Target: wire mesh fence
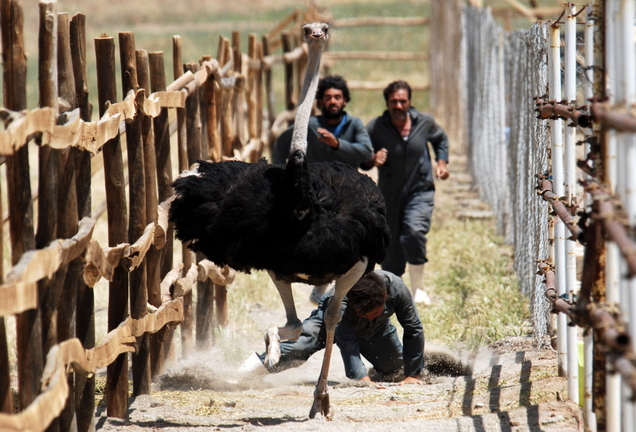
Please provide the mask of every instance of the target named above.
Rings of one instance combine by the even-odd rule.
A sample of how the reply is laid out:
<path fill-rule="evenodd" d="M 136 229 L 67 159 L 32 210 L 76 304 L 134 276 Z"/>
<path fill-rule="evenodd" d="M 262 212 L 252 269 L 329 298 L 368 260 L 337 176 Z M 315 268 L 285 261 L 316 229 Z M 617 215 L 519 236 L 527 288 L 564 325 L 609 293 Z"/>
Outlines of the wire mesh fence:
<path fill-rule="evenodd" d="M 514 247 L 514 266 L 519 278 L 521 292 L 529 297 L 536 338 L 542 339 L 548 329 L 549 304 L 545 299 L 542 278 L 536 274 L 536 257 L 547 257 L 548 215 L 545 204 L 534 198 L 535 174 L 545 172 L 548 164 L 549 126 L 545 121 L 540 121 L 529 107 L 534 96 L 544 94 L 547 88 L 546 34 L 544 26 L 537 24 L 529 30 L 506 33 L 494 20 L 489 9 L 467 7 L 465 13 L 466 69 L 467 109 L 467 147 L 470 169 L 482 199 L 490 204 L 495 214 L 498 229 Z"/>

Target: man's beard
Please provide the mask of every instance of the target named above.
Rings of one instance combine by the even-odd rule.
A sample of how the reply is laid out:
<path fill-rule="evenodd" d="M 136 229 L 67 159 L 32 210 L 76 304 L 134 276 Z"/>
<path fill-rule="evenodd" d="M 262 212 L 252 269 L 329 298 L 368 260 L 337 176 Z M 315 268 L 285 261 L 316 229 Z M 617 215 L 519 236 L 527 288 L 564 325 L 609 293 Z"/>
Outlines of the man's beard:
<path fill-rule="evenodd" d="M 407 112 L 406 110 L 391 110 L 391 112 L 390 113 L 392 118 L 397 121 L 404 121 L 406 120 Z"/>
<path fill-rule="evenodd" d="M 321 111 L 324 118 L 330 120 L 339 119 L 342 117 L 344 110 L 342 109 L 338 109 L 337 111 L 333 112 L 326 108 L 322 108 Z"/>

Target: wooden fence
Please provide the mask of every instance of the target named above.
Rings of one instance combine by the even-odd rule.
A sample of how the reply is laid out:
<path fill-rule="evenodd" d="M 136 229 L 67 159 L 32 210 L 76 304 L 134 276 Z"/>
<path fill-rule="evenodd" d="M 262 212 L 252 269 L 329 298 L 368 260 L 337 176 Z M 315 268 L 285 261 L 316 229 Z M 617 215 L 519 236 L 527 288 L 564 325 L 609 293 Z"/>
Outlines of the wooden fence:
<path fill-rule="evenodd" d="M 275 119 L 271 68 L 278 64 L 286 67 L 286 108 L 292 110 L 307 52 L 299 41 L 302 13 L 295 11 L 266 36 L 248 35 L 248 53 L 241 53 L 241 33 L 233 31 L 231 39 L 219 37 L 217 58 L 204 58 L 195 63 L 182 63 L 180 37 L 173 37 L 173 82 L 167 85 L 163 53 L 137 49 L 133 32 L 119 32 L 119 57 L 124 100 L 117 103 L 115 39 L 107 36 L 95 37 L 99 119 L 93 122 L 87 87 L 85 15 L 57 13 L 55 1 L 40 0 L 38 73 L 40 108 L 26 110 L 26 61 L 23 36 L 23 14 L 19 0 L 0 1 L 5 98 L 1 115 L 6 127 L 0 134 L 0 152 L 5 162 L 12 267 L 0 287 L 0 430 L 67 430 L 74 420 L 79 431 L 94 430 L 95 388 L 94 373 L 107 366 L 107 415 L 127 418 L 129 387 L 127 353 L 135 353 L 132 358 L 133 395 L 150 393 L 152 377 L 161 372 L 171 349 L 174 326 L 180 323 L 182 355 L 187 356 L 198 346 L 211 343 L 213 326 L 227 324 L 226 287 L 235 276 L 230 268 L 220 268 L 184 249 L 180 263 L 173 263 L 172 231 L 167 219 L 174 162 L 181 171 L 199 159 L 256 161 L 272 141 L 273 133 L 291 117 L 286 110 Z M 95 346 L 95 305 L 92 287 L 103 277 L 109 281 L 108 334 L 99 346 Z M 18 401 L 13 400 L 5 316 L 16 316 Z M 92 238 L 97 220 L 105 210 L 108 222 L 108 246 Z M 37 185 L 31 185 L 29 154 L 38 151 Z M 103 188 L 107 199 L 92 212 L 92 189 Z M 106 184 L 96 185 L 90 174 L 103 169 Z M 171 160 L 171 135 L 176 131 L 177 159 Z M 194 314 L 191 293 L 196 286 L 198 300 Z M 284 47 L 281 55 L 270 54 L 279 46 Z"/>

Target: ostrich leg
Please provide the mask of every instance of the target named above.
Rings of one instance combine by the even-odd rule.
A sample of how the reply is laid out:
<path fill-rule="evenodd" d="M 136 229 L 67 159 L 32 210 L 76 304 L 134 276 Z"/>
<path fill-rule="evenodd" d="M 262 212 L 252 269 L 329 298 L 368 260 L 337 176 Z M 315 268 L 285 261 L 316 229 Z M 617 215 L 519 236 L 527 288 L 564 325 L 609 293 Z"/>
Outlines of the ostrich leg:
<path fill-rule="evenodd" d="M 302 331 L 302 322 L 298 319 L 293 297 L 292 288 L 290 283 L 278 280 L 273 272 L 269 271 L 268 272 L 278 291 L 285 309 L 287 320 L 285 327 L 278 328 L 280 339 L 297 339 L 300 335 Z"/>
<path fill-rule="evenodd" d="M 332 415 L 328 391 L 328 384 L 327 382 L 334 340 L 335 330 L 337 324 L 341 318 L 341 309 L 342 301 L 351 288 L 363 275 L 367 266 L 367 259 L 365 258 L 352 267 L 347 273 L 336 279 L 334 296 L 327 308 L 324 315 L 324 320 L 326 331 L 326 343 L 321 372 L 314 392 L 314 401 L 309 416 L 312 420 L 319 411 L 326 420 L 331 420 Z"/>

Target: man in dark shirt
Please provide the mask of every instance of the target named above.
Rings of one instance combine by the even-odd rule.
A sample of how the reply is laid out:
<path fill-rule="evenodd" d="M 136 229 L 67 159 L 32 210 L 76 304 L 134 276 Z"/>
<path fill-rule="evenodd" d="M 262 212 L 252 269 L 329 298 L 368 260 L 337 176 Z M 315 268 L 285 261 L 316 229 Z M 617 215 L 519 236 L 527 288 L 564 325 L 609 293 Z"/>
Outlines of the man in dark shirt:
<path fill-rule="evenodd" d="M 405 81 L 395 81 L 387 86 L 383 92 L 387 108 L 383 115 L 372 120 L 367 126 L 375 154 L 369 162 L 363 165 L 364 168 L 378 167 L 378 184 L 386 201 L 387 213 L 387 221 L 390 227 L 391 239 L 382 268 L 399 276 L 404 273 L 408 261 L 412 295 L 417 303 L 430 303 L 422 283 L 424 264 L 428 261 L 426 253 L 427 234 L 430 228 L 434 204 L 435 185 L 433 176 L 444 181 L 450 176 L 447 167 L 449 151 L 449 142 L 445 131 L 438 125 L 430 114 L 422 113 L 410 106 L 411 88 Z M 432 144 L 437 164 L 433 171 L 428 143 Z"/>
<path fill-rule="evenodd" d="M 372 155 L 371 142 L 364 124 L 359 118 L 352 116 L 344 110 L 350 99 L 350 93 L 345 80 L 340 75 L 329 75 L 319 81 L 316 97 L 322 114 L 318 116 L 312 116 L 309 122 L 307 142 L 307 163 L 320 162 L 340 161 L 356 167 L 370 159 Z M 293 131 L 292 126 L 279 135 L 275 142 L 272 152 L 273 162 L 279 164 L 285 163 L 288 157 Z"/>
<path fill-rule="evenodd" d="M 366 381 L 379 388 L 385 388 L 380 384 L 371 381 L 361 357 L 369 361 L 379 374 L 387 376 L 403 371 L 405 377 L 400 384 L 424 384 L 419 378 L 424 366 L 424 331 L 408 288 L 400 278 L 389 272 L 378 270 L 366 274 L 352 287 L 343 303 L 343 317 L 336 329 L 335 342 L 339 348 L 344 361 L 346 376 L 351 379 Z M 268 366 L 267 354 L 253 354 L 242 367 L 242 372 L 259 370 L 273 373 L 300 366 L 312 355 L 325 347 L 326 332 L 323 319 L 324 312 L 333 295 L 331 290 L 322 298 L 318 307 L 303 323 L 303 330 L 298 340 L 287 340 L 280 343 L 280 359 L 272 366 Z M 395 314 L 403 330 L 403 346 L 398 337 L 396 329 L 389 319 Z"/>

